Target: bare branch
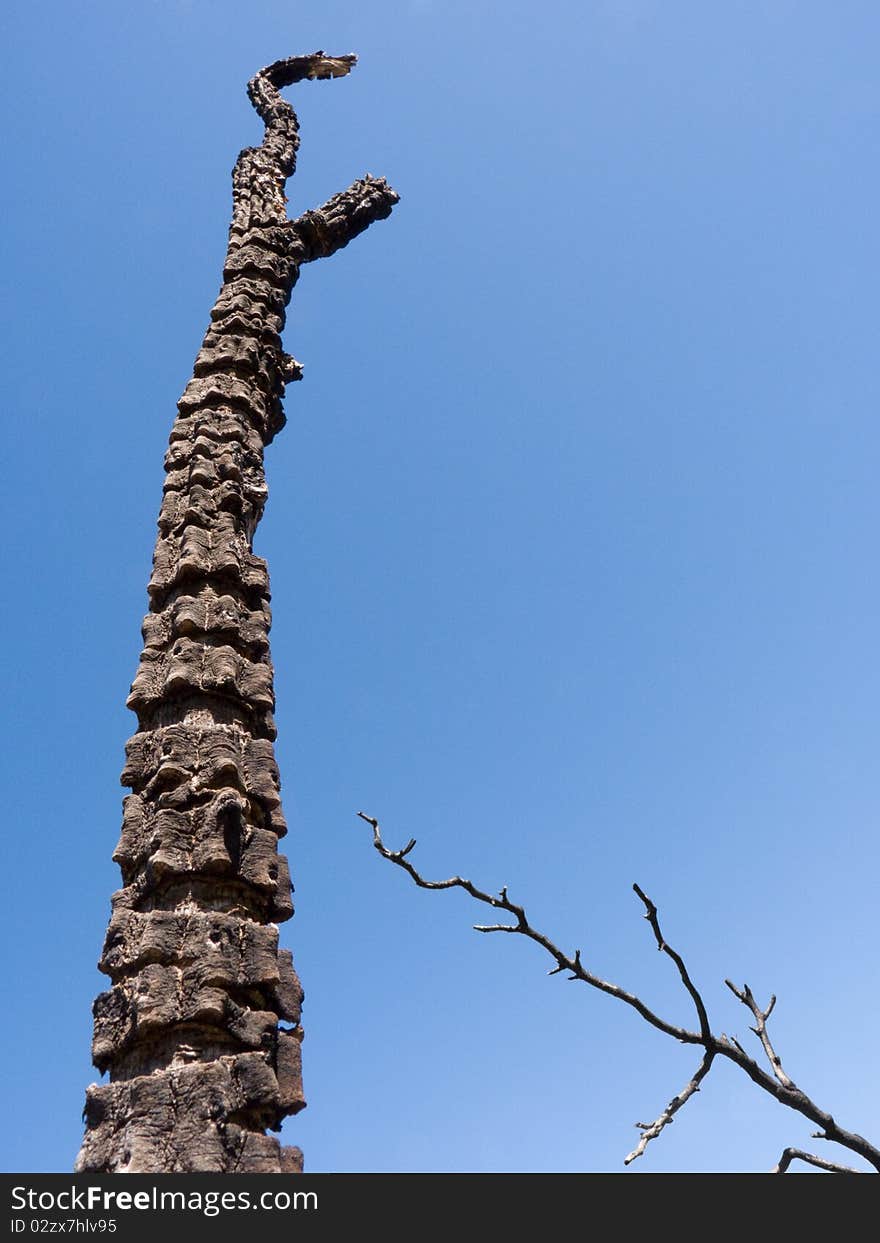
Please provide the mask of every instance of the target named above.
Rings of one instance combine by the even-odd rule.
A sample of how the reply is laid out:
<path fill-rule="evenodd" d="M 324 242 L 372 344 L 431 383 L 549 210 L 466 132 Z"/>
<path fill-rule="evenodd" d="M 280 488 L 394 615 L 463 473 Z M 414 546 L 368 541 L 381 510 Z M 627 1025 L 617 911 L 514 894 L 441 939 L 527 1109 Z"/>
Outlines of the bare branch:
<path fill-rule="evenodd" d="M 833 1162 L 793 1147 L 789 1147 L 784 1150 L 776 1167 L 771 1172 L 777 1174 L 785 1174 L 793 1160 L 799 1160 L 831 1173 L 850 1174 L 859 1174 L 863 1172 L 854 1168 Z"/>
<path fill-rule="evenodd" d="M 658 950 L 667 954 L 673 961 L 678 969 L 683 983 L 694 1003 L 700 1024 L 701 1035 L 705 1041 L 711 1037 L 711 1029 L 706 1009 L 701 996 L 691 980 L 682 958 L 665 940 L 660 929 L 657 908 L 637 884 L 633 884 L 633 889 L 646 907 L 645 918 L 649 921 L 657 943 Z"/>
<path fill-rule="evenodd" d="M 880 1150 L 858 1133 L 847 1131 L 839 1126 L 831 1114 L 821 1108 L 805 1093 L 797 1087 L 786 1087 L 773 1075 L 768 1073 L 743 1051 L 738 1043 L 716 1039 L 716 1051 L 740 1067 L 754 1083 L 783 1104 L 822 1126 L 823 1132 L 814 1133 L 814 1137 L 838 1143 L 861 1156 L 880 1172 Z"/>
<path fill-rule="evenodd" d="M 745 983 L 741 991 L 727 978 L 724 983 L 731 991 L 754 1015 L 757 1025 L 750 1029 L 759 1038 L 776 1077 L 784 1088 L 796 1090 L 796 1083 L 783 1071 L 782 1063 L 771 1042 L 766 1027 L 766 1023 L 776 1004 L 776 996 L 772 995 L 766 1010 L 762 1011 L 756 1001 L 748 985 Z"/>
<path fill-rule="evenodd" d="M 580 950 L 572 956 L 567 955 L 548 938 L 529 924 L 523 908 L 510 901 L 505 887 L 496 897 L 479 889 L 469 880 L 456 876 L 440 881 L 430 881 L 423 877 L 404 855 L 404 851 L 391 851 L 383 842 L 378 821 L 361 810 L 357 815 L 372 827 L 374 848 L 387 860 L 403 868 L 418 887 L 431 890 L 461 888 L 476 900 L 494 908 L 506 911 L 516 919 L 516 925 L 487 925 L 484 930 L 516 932 L 539 944 L 557 963 L 551 974 L 568 971 L 571 978 L 577 979 L 622 1001 L 637 1011 L 648 1023 L 683 1043 L 702 1044 L 701 1034 L 668 1022 L 656 1015 L 641 999 L 612 983 L 602 979 L 586 969 L 580 959 Z"/>
<path fill-rule="evenodd" d="M 624 1165 L 629 1165 L 644 1153 L 649 1142 L 659 1136 L 664 1128 L 673 1121 L 674 1116 L 689 1099 L 699 1090 L 700 1084 L 710 1070 L 715 1054 L 711 1051 L 706 1051 L 698 1069 L 683 1090 L 674 1097 L 655 1121 L 650 1124 L 636 1123 L 637 1128 L 644 1131 L 637 1146 L 624 1160 Z"/>
<path fill-rule="evenodd" d="M 514 916 L 515 924 L 498 923 L 474 926 L 478 932 L 519 933 L 541 946 L 555 962 L 548 975 L 568 972 L 569 980 L 578 980 L 627 1004 L 653 1027 L 685 1044 L 701 1045 L 704 1050 L 703 1060 L 695 1075 L 652 1124 L 637 1124 L 645 1132 L 637 1148 L 626 1158 L 627 1165 L 643 1153 L 650 1140 L 657 1137 L 700 1086 L 718 1055 L 735 1063 L 756 1085 L 782 1103 L 824 1128 L 814 1136 L 837 1143 L 861 1156 L 880 1172 L 880 1150 L 859 1134 L 842 1129 L 831 1116 L 796 1086 L 785 1072 L 766 1031 L 766 1023 L 775 1005 L 775 995 L 764 1011 L 758 1006 L 748 986 L 739 991 L 729 980 L 725 981 L 736 997 L 751 1010 L 757 1025 L 752 1029 L 759 1038 L 772 1067 L 772 1075 L 750 1057 L 736 1039 L 712 1033 L 705 1004 L 689 973 L 682 957 L 664 940 L 656 906 L 637 884 L 632 887 L 642 902 L 658 948 L 674 961 L 683 985 L 695 1006 L 700 1026 L 699 1033 L 679 1026 L 654 1013 L 639 997 L 601 978 L 583 966 L 579 949 L 571 957 L 529 923 L 524 908 L 510 901 L 505 886 L 496 897 L 479 889 L 470 881 L 456 875 L 440 882 L 427 880 L 406 857 L 416 844 L 412 838 L 402 850 L 392 852 L 383 842 L 378 820 L 360 811 L 358 816 L 373 827 L 373 846 L 384 858 L 405 870 L 418 887 L 433 890 L 461 888 L 476 900 Z M 796 1149 L 789 1149 L 785 1169 L 795 1157 L 837 1172 L 851 1172 L 845 1167 L 810 1156 Z"/>

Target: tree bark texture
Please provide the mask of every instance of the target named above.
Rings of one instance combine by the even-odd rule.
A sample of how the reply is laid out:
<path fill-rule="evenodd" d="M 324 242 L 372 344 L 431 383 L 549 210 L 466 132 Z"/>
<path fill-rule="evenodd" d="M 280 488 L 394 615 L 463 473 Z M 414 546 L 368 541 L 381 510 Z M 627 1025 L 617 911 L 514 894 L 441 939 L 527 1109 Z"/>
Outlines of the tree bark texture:
<path fill-rule="evenodd" d="M 274 63 L 253 77 L 247 91 L 266 128 L 261 146 L 241 151 L 233 173 L 233 215 L 221 290 L 170 436 L 141 661 L 127 702 L 139 719 L 121 781 L 132 791 L 125 800 L 122 833 L 113 857 L 121 868 L 123 887 L 116 892 L 100 965 L 111 986 L 94 1001 L 93 1061 L 110 1082 L 88 1087 L 85 1111 L 86 1133 L 75 1168 L 82 1172 L 288 1172 L 302 1169 L 302 1152 L 265 1133 L 303 1108 L 300 1011 L 303 994 L 289 951 L 278 948 L 278 923 L 292 916 L 290 870 L 277 842 L 286 831 L 274 752 L 273 673 L 269 650 L 269 584 L 266 563 L 252 552 L 253 537 L 267 498 L 262 451 L 282 425 L 284 384 L 301 377 L 300 367 L 281 347 L 285 308 L 303 263 L 334 253 L 375 220 L 387 216 L 398 197 L 383 180 L 367 176 L 317 209 L 291 221 L 286 214 L 284 184 L 294 170 L 299 135 L 296 115 L 279 90 L 299 80 L 344 76 L 356 59 L 315 53 Z"/>

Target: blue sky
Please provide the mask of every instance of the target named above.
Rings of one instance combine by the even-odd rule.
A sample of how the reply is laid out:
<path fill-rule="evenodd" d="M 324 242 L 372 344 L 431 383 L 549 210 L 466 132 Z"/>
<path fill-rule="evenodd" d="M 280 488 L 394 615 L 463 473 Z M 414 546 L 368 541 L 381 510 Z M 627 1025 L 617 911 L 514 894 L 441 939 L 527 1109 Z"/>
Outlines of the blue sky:
<path fill-rule="evenodd" d="M 523 901 L 537 926 L 677 1021 L 692 1021 L 670 964 L 655 952 L 630 883 L 645 887 L 705 993 L 716 1028 L 753 1040 L 723 977 L 780 995 L 772 1027 L 787 1070 L 842 1123 L 877 1139 L 875 914 L 878 894 L 877 428 L 876 301 L 880 10 L 873 3 L 613 1 L 273 2 L 13 3 L 4 10 L 4 263 L 9 289 L 1 344 L 6 385 L 4 832 L 6 1127 L 0 1163 L 5 1170 L 68 1170 L 79 1144 L 99 952 L 117 874 L 123 744 L 135 726 L 123 703 L 137 663 L 167 434 L 220 281 L 235 154 L 260 134 L 243 85 L 267 61 L 317 48 L 361 55 L 352 78 L 291 91 L 303 127 L 299 172 L 288 188 L 294 213 L 317 204 L 367 171 L 389 177 L 402 203 L 345 252 L 308 268 L 294 294 L 285 343 L 307 369 L 287 401 L 289 425 L 268 451 L 270 503 L 255 545 L 272 570 L 279 757 L 299 911 L 283 931 L 306 987 L 306 1112 L 284 1126 L 313 1170 L 617 1170 L 635 1141 L 634 1120 L 655 1117 L 697 1062 L 610 1000 L 553 977 L 535 947 L 468 931 L 481 915 L 462 894 L 423 894 L 373 853 L 358 808 L 380 817 L 389 845 L 419 838 L 414 860 L 432 877 L 460 872 Z M 806 1147 L 811 1128 L 722 1066 L 635 1170 L 766 1170 L 788 1143 Z"/>

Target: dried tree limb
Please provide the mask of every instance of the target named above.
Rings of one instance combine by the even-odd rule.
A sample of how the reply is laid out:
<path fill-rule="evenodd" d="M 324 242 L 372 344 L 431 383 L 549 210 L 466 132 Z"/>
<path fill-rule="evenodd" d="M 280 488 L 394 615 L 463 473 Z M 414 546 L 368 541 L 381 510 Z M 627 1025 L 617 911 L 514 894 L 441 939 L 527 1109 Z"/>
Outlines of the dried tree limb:
<path fill-rule="evenodd" d="M 786 1172 L 793 1160 L 800 1160 L 827 1172 L 845 1174 L 858 1174 L 862 1172 L 854 1168 L 833 1162 L 793 1147 L 788 1147 L 783 1152 L 777 1165 L 772 1172 L 781 1174 Z"/>
<path fill-rule="evenodd" d="M 748 985 L 744 983 L 743 990 L 739 989 L 727 978 L 724 983 L 731 991 L 753 1014 L 756 1020 L 756 1026 L 750 1029 L 759 1038 L 776 1077 L 782 1086 L 787 1089 L 796 1090 L 796 1085 L 784 1071 L 781 1060 L 773 1047 L 766 1029 L 766 1024 L 776 1004 L 776 996 L 772 995 L 766 1010 L 762 1011 L 758 1005 Z"/>
<path fill-rule="evenodd" d="M 650 923 L 659 951 L 664 952 L 670 957 L 677 967 L 684 986 L 694 1002 L 700 1024 L 701 1037 L 704 1043 L 712 1035 L 705 1004 L 690 978 L 686 967 L 682 958 L 665 940 L 660 929 L 657 908 L 637 884 L 633 884 L 633 889 L 646 907 L 646 918 Z"/>
<path fill-rule="evenodd" d="M 637 1123 L 636 1125 L 643 1133 L 638 1145 L 624 1160 L 624 1165 L 628 1165 L 643 1154 L 649 1142 L 659 1136 L 664 1128 L 673 1121 L 675 1113 L 700 1089 L 700 1085 L 712 1066 L 715 1054 L 711 1051 L 706 1051 L 699 1067 L 684 1089 L 675 1096 L 652 1124 Z"/>
<path fill-rule="evenodd" d="M 695 1075 L 652 1124 L 637 1124 L 644 1133 L 638 1146 L 626 1158 L 625 1165 L 641 1156 L 651 1139 L 656 1138 L 700 1087 L 716 1057 L 723 1057 L 740 1067 L 756 1085 L 782 1103 L 822 1127 L 813 1137 L 835 1142 L 863 1158 L 880 1172 L 880 1150 L 859 1134 L 841 1128 L 832 1116 L 806 1095 L 782 1069 L 782 1063 L 769 1038 L 765 1025 L 775 1005 L 775 996 L 765 1010 L 761 1010 L 747 985 L 740 991 L 727 980 L 728 987 L 751 1012 L 757 1022 L 754 1028 L 773 1069 L 770 1074 L 747 1054 L 737 1039 L 713 1034 L 706 1006 L 688 971 L 683 958 L 666 942 L 660 927 L 657 907 L 638 885 L 632 886 L 644 906 L 658 949 L 672 959 L 698 1014 L 700 1031 L 691 1031 L 657 1016 L 638 996 L 598 976 L 583 965 L 580 950 L 569 956 L 529 922 L 523 907 L 511 901 L 505 886 L 496 896 L 482 890 L 459 875 L 438 882 L 425 879 L 408 858 L 417 841 L 412 837 L 403 849 L 394 851 L 384 845 L 378 820 L 361 811 L 356 814 L 372 827 L 374 847 L 381 856 L 405 870 L 418 887 L 433 890 L 461 888 L 477 901 L 510 914 L 516 922 L 473 925 L 478 932 L 518 933 L 541 946 L 556 963 L 548 974 L 568 973 L 568 979 L 580 981 L 625 1003 L 656 1029 L 684 1044 L 702 1045 L 705 1054 Z M 800 1149 L 786 1149 L 776 1171 L 784 1172 L 795 1157 L 832 1172 L 861 1172 L 805 1154 Z"/>
<path fill-rule="evenodd" d="M 528 923 L 524 909 L 509 901 L 506 887 L 496 896 L 481 891 L 469 881 L 457 876 L 441 881 L 429 881 L 420 875 L 405 857 L 417 843 L 412 839 L 402 851 L 390 851 L 382 842 L 378 822 L 362 811 L 359 816 L 373 827 L 374 845 L 382 856 L 404 868 L 420 888 L 435 890 L 461 888 L 477 900 L 495 908 L 505 910 L 515 917 L 517 924 L 475 925 L 475 930 L 481 932 L 513 932 L 521 934 L 541 945 L 557 962 L 548 975 L 568 971 L 570 980 L 579 980 L 622 1001 L 637 1011 L 648 1023 L 683 1043 L 701 1044 L 700 1034 L 668 1022 L 657 1015 L 638 997 L 588 971 L 582 964 L 579 950 L 572 956 L 567 955 Z"/>

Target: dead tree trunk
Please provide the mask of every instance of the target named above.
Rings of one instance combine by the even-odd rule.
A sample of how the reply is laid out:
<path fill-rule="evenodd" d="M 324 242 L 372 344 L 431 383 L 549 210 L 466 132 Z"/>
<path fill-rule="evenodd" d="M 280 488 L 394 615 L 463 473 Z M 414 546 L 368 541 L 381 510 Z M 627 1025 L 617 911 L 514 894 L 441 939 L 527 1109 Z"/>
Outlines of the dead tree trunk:
<path fill-rule="evenodd" d="M 111 1080 L 87 1089 L 86 1133 L 75 1169 L 98 1172 L 282 1172 L 302 1169 L 301 1152 L 264 1133 L 304 1106 L 300 1060 L 302 991 L 288 951 L 278 949 L 277 923 L 293 915 L 288 864 L 276 847 L 285 831 L 274 752 L 273 673 L 269 652 L 269 584 L 265 562 L 251 552 L 253 536 L 267 498 L 262 451 L 285 422 L 281 401 L 286 383 L 300 378 L 301 368 L 280 346 L 286 305 L 303 263 L 334 253 L 374 221 L 388 215 L 398 197 L 383 179 L 366 178 L 293 222 L 286 217 L 284 184 L 294 170 L 298 139 L 297 116 L 278 91 L 300 80 L 344 76 L 356 59 L 318 54 L 279 61 L 258 73 L 248 85 L 249 98 L 266 126 L 262 145 L 241 151 L 233 173 L 233 213 L 222 287 L 171 433 L 141 662 L 127 703 L 139 717 L 121 781 L 133 791 L 125 800 L 121 839 L 113 856 L 122 874 L 100 963 L 113 985 L 94 1001 L 93 1061 Z"/>

